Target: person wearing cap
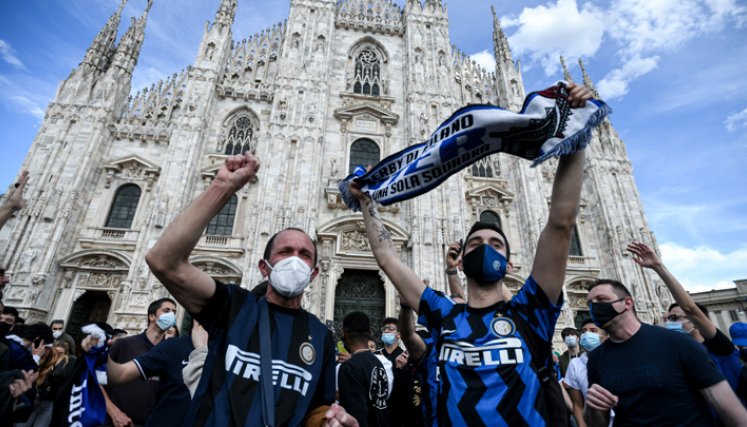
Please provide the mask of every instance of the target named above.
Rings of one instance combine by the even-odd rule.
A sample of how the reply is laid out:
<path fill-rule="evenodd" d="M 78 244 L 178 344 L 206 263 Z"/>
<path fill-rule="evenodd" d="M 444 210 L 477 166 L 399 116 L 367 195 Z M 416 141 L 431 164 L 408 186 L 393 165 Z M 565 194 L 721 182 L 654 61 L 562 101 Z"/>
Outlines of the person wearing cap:
<path fill-rule="evenodd" d="M 388 403 L 392 383 L 382 362 L 383 356 L 378 356 L 371 351 L 368 346 L 368 339 L 371 333 L 369 317 L 364 313 L 356 311 L 348 314 L 343 321 L 342 339 L 346 349 L 351 355 L 350 359 L 340 365 L 338 374 L 339 400 L 341 406 L 356 419 L 361 427 L 389 426 Z"/>
<path fill-rule="evenodd" d="M 643 268 L 649 268 L 655 271 L 665 284 L 674 298 L 675 303 L 671 304 L 665 318 L 665 328 L 685 334 L 704 345 L 711 359 L 740 399 L 743 405 L 747 406 L 747 386 L 744 379 L 747 375 L 745 368 L 739 361 L 739 351 L 735 348 L 735 344 L 722 332 L 718 330 L 708 316 L 708 310 L 703 306 L 695 302 L 681 284 L 664 265 L 661 259 L 651 247 L 642 243 L 632 243 L 628 245 L 627 250 L 634 255 L 634 261 Z"/>

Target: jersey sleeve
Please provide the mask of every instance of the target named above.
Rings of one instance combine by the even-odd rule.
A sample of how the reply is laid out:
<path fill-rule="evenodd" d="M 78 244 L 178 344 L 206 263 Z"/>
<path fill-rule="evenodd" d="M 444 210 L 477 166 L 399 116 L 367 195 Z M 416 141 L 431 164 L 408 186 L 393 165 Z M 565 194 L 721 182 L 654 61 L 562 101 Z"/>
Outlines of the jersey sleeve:
<path fill-rule="evenodd" d="M 702 345 L 688 337 L 682 337 L 682 339 L 673 340 L 671 344 L 678 347 L 679 360 L 683 367 L 683 371 L 688 375 L 688 381 L 700 389 L 708 388 L 724 380 L 723 376 L 719 371 L 711 359 Z"/>
<path fill-rule="evenodd" d="M 427 286 L 421 297 L 418 322 L 430 330 L 432 337 L 435 332 L 440 330 L 443 318 L 448 314 L 455 305 L 454 301 L 444 295 L 442 292 L 436 291 Z"/>
<path fill-rule="evenodd" d="M 225 329 L 227 325 L 230 301 L 232 293 L 232 286 L 228 286 L 220 281 L 215 280 L 216 287 L 214 295 L 208 301 L 200 313 L 192 313 L 193 317 L 204 327 L 209 334 L 212 334 L 216 328 L 221 328 Z"/>
<path fill-rule="evenodd" d="M 715 336 L 709 339 L 705 339 L 703 343 L 709 352 L 715 355 L 720 356 L 728 356 L 733 354 L 735 350 L 735 347 L 733 343 L 724 333 L 717 329 Z"/>
<path fill-rule="evenodd" d="M 554 333 L 557 320 L 560 314 L 563 303 L 562 293 L 557 304 L 553 304 L 549 299 L 540 286 L 535 282 L 534 278 L 530 276 L 518 293 L 514 296 L 510 302 L 510 306 L 524 319 L 533 330 L 537 334 L 545 341 L 550 341 Z"/>
<path fill-rule="evenodd" d="M 150 377 L 158 376 L 169 368 L 172 363 L 180 363 L 180 360 L 177 360 L 175 354 L 175 347 L 172 345 L 175 339 L 164 340 L 144 354 L 135 358 L 133 360 L 139 371 L 142 379 L 147 381 Z"/>
<path fill-rule="evenodd" d="M 354 365 L 349 361 L 344 363 L 340 366 L 338 379 L 339 387 L 340 405 L 352 416 L 357 420 L 360 426 L 367 425 L 368 416 L 367 395 L 366 396 L 367 386 L 357 373 Z"/>

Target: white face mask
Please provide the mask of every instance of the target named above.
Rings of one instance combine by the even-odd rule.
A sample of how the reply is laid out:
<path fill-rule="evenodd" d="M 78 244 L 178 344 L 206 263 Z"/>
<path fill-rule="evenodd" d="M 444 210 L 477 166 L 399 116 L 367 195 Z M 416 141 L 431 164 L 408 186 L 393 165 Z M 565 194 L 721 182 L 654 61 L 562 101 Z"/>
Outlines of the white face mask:
<path fill-rule="evenodd" d="M 298 257 L 294 256 L 283 259 L 272 266 L 266 261 L 267 265 L 271 270 L 269 281 L 273 288 L 281 295 L 287 298 L 291 298 L 300 295 L 310 282 L 312 270 L 305 262 Z"/>
<path fill-rule="evenodd" d="M 57 339 L 62 335 L 63 331 L 61 330 L 55 330 L 54 332 L 53 330 L 53 335 L 54 339 Z"/>
<path fill-rule="evenodd" d="M 574 335 L 567 335 L 564 340 L 565 344 L 569 347 L 576 347 L 577 345 L 577 337 Z"/>

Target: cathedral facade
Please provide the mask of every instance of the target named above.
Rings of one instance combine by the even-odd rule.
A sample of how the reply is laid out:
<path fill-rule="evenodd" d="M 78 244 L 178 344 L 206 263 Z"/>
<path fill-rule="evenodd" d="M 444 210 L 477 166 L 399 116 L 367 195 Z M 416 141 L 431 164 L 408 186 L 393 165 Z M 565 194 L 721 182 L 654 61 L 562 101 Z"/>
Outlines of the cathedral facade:
<path fill-rule="evenodd" d="M 19 309 L 27 321 L 67 320 L 70 333 L 86 322 L 101 320 L 133 332 L 144 329 L 146 308 L 150 301 L 168 294 L 144 263 L 144 256 L 174 216 L 208 186 L 227 155 L 251 150 L 263 163 L 256 180 L 238 192 L 209 225 L 193 252 L 191 262 L 218 279 L 251 288 L 261 280 L 257 265 L 269 237 L 286 226 L 306 230 L 318 246 L 320 274 L 305 293 L 303 306 L 328 323 L 337 322 L 350 310 L 366 310 L 375 322 L 399 312 L 396 290 L 378 268 L 367 243 L 361 216 L 344 207 L 336 183 L 358 164 L 370 164 L 423 139 L 456 109 L 469 103 L 488 103 L 519 111 L 525 94 L 519 65 L 513 60 L 508 42 L 493 11 L 495 70 L 484 70 L 450 43 L 447 7 L 439 0 L 407 0 L 403 8 L 388 0 L 291 0 L 288 20 L 238 42 L 231 33 L 238 0 L 220 0 L 214 20 L 207 24 L 193 64 L 131 96 L 131 79 L 146 32 L 148 10 L 131 22 L 123 37 L 116 39 L 124 1 L 86 50 L 83 61 L 59 87 L 23 165 L 33 178 L 25 194 L 29 203 L 0 232 L 0 260 L 12 278 L 4 302 Z M 463 237 L 473 222 L 480 219 L 501 224 L 511 244 L 514 269 L 505 282 L 515 292 L 529 275 L 539 234 L 546 220 L 556 160 L 531 169 L 527 161 L 500 154 L 482 160 L 423 196 L 381 209 L 402 258 L 437 290 L 446 290 L 444 254 L 447 244 Z M 586 285 L 597 277 L 617 278 L 632 289 L 640 318 L 650 322 L 671 300 L 661 282 L 635 265 L 623 248 L 633 239 L 656 245 L 643 211 L 624 145 L 608 121 L 596 129 L 587 157 L 581 209 L 569 258 L 559 330 L 587 316 Z M 583 83 L 594 88 L 584 71 Z"/>

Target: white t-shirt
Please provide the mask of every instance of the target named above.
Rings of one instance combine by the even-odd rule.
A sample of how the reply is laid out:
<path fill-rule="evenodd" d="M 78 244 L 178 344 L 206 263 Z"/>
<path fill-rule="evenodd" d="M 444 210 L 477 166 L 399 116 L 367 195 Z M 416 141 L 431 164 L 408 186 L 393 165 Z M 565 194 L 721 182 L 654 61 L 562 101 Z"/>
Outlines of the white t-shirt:
<path fill-rule="evenodd" d="M 588 352 L 584 352 L 581 356 L 573 359 L 570 362 L 567 369 L 566 374 L 562 381 L 570 387 L 581 392 L 585 402 L 586 400 L 589 386 L 587 372 Z M 610 410 L 610 421 L 609 426 L 612 427 L 614 420 L 614 410 Z"/>

